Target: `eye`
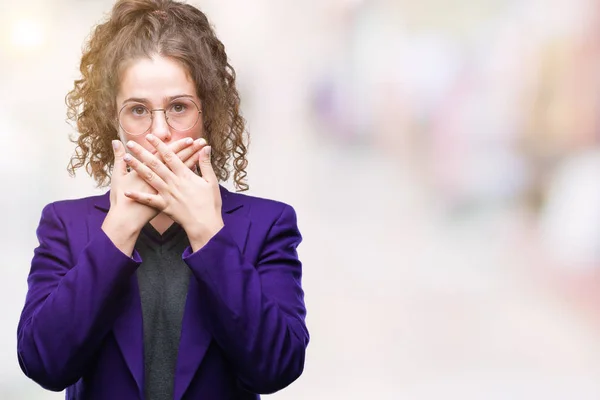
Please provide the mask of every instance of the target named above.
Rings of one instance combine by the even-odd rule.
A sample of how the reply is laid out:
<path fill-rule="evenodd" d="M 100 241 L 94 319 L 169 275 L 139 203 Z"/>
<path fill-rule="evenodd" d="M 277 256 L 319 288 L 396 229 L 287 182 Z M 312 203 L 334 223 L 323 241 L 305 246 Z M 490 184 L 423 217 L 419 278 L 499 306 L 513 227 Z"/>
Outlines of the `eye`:
<path fill-rule="evenodd" d="M 188 108 L 187 105 L 180 103 L 173 103 L 171 107 L 171 111 L 175 113 L 183 113 L 188 110 L 186 109 Z"/>
<path fill-rule="evenodd" d="M 145 115 L 147 111 L 146 108 L 140 105 L 135 105 L 137 106 L 132 106 L 131 111 L 131 113 L 135 116 L 141 116 Z"/>

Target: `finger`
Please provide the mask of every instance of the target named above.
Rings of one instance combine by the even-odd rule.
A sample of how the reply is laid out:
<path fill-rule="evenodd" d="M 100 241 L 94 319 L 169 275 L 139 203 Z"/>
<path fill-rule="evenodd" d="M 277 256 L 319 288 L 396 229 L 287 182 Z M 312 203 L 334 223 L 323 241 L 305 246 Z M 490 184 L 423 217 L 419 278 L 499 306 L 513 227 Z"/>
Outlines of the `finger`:
<path fill-rule="evenodd" d="M 198 152 L 207 144 L 204 138 L 200 138 L 193 142 L 193 145 L 186 148 L 177 153 L 177 155 L 182 162 L 189 168 L 197 163 L 198 157 Z"/>
<path fill-rule="evenodd" d="M 211 147 L 206 145 L 200 153 L 199 160 L 199 165 L 202 176 L 207 182 L 214 184 L 218 184 L 218 180 L 214 171 L 212 167 L 211 160 Z"/>
<path fill-rule="evenodd" d="M 158 191 L 165 190 L 167 187 L 167 185 L 163 179 L 159 176 L 149 167 L 138 160 L 130 154 L 125 154 L 124 159 L 125 163 L 143 179 L 151 186 Z"/>
<path fill-rule="evenodd" d="M 168 146 L 174 153 L 178 154 L 182 151 L 186 149 L 191 147 L 194 143 L 194 141 L 191 137 L 187 137 L 168 144 Z"/>
<path fill-rule="evenodd" d="M 136 158 L 143 164 L 152 171 L 165 182 L 170 182 L 173 174 L 163 163 L 159 158 L 158 154 L 154 155 L 140 145 L 132 141 L 127 142 L 127 147 Z"/>
<path fill-rule="evenodd" d="M 158 210 L 163 211 L 166 207 L 166 203 L 161 196 L 156 194 L 144 193 L 136 191 L 127 191 L 123 194 L 127 197 L 139 203 L 149 206 Z"/>
<path fill-rule="evenodd" d="M 187 171 L 187 169 L 185 165 L 167 145 L 155 136 L 151 134 L 146 136 L 146 140 L 156 148 L 158 153 L 163 159 L 165 164 L 171 171 L 177 175 L 181 175 Z M 164 173 L 161 168 L 153 169 L 158 173 Z M 165 175 L 166 180 L 168 175 Z"/>
<path fill-rule="evenodd" d="M 184 163 L 190 170 L 194 171 L 198 170 L 198 162 L 202 148 L 190 157 Z"/>
<path fill-rule="evenodd" d="M 112 144 L 114 155 L 114 164 L 112 176 L 118 179 L 117 177 L 122 176 L 127 174 L 127 166 L 123 159 L 123 158 L 126 153 L 123 145 L 120 140 L 113 140 Z"/>

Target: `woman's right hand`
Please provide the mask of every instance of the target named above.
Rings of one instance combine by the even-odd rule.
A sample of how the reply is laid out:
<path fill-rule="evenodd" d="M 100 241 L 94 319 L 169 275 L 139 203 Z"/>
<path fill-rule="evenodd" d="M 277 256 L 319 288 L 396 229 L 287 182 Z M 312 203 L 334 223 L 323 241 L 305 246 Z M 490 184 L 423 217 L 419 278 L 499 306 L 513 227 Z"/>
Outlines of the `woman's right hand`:
<path fill-rule="evenodd" d="M 130 199 L 123 194 L 127 191 L 134 191 L 156 193 L 154 189 L 149 185 L 134 171 L 128 172 L 126 163 L 124 159 L 128 155 L 123 144 L 118 140 L 112 141 L 115 161 L 111 178 L 110 203 L 110 209 L 101 228 L 111 240 L 124 254 L 131 256 L 140 231 L 148 222 L 158 215 L 159 211 L 147 205 L 141 204 Z M 189 168 L 193 168 L 198 157 L 198 153 L 207 144 L 202 138 L 191 143 L 187 138 L 173 143 L 171 148 Z"/>

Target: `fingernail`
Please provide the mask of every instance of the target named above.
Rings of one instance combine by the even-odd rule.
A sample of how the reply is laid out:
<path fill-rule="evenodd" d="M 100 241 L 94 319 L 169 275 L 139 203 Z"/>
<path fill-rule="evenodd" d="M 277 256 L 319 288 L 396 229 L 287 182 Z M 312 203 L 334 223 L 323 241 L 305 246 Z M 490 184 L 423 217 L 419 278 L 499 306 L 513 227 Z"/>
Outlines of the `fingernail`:
<path fill-rule="evenodd" d="M 135 146 L 135 143 L 132 141 L 128 141 L 127 143 L 127 147 L 131 149 Z"/>
<path fill-rule="evenodd" d="M 197 140 L 197 142 L 199 145 L 203 145 L 206 144 L 206 140 L 203 138 L 201 138 Z"/>
<path fill-rule="evenodd" d="M 132 158 L 130 154 L 128 153 L 122 158 L 127 162 L 131 161 Z"/>
<path fill-rule="evenodd" d="M 212 147 L 208 146 L 204 148 L 204 151 L 207 156 L 210 156 L 211 154 L 211 148 Z"/>
<path fill-rule="evenodd" d="M 112 142 L 112 146 L 114 150 L 117 150 L 118 149 L 118 145 L 119 141 L 117 140 L 113 140 Z"/>
<path fill-rule="evenodd" d="M 188 138 L 185 140 L 185 144 L 189 145 L 193 143 L 193 139 L 192 138 Z"/>
<path fill-rule="evenodd" d="M 152 134 L 148 134 L 146 137 L 147 140 L 149 141 L 153 141 L 155 138 Z"/>

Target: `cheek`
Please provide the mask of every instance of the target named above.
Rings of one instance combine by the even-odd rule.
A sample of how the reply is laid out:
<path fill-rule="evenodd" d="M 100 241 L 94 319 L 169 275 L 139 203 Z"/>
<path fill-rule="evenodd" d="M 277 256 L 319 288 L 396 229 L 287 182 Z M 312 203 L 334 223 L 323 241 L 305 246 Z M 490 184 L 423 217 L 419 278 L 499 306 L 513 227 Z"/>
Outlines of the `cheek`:
<path fill-rule="evenodd" d="M 200 137 L 205 137 L 204 132 L 204 121 L 203 116 L 201 113 L 198 121 L 196 125 L 190 131 L 189 137 L 190 136 L 191 136 L 195 139 L 202 138 Z"/>
<path fill-rule="evenodd" d="M 200 122 L 193 128 L 186 131 L 179 132 L 175 131 L 172 131 L 173 136 L 172 136 L 171 140 L 174 141 L 184 138 L 190 137 L 195 140 L 204 136 L 203 133 L 203 128 L 202 121 L 198 121 Z"/>

